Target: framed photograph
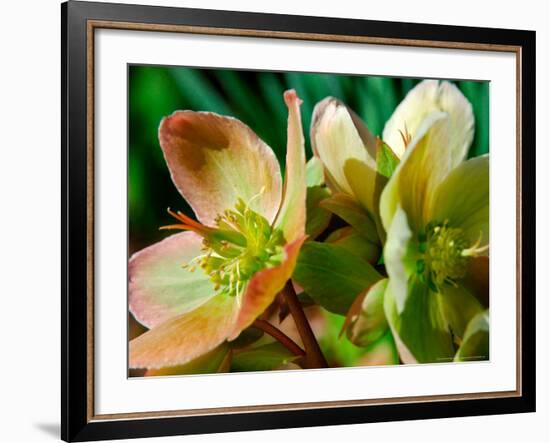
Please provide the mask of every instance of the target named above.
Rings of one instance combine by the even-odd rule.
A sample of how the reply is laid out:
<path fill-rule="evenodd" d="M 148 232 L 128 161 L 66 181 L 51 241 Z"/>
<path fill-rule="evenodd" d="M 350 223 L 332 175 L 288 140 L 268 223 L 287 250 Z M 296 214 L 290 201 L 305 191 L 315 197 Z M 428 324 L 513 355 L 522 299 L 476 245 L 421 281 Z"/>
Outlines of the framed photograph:
<path fill-rule="evenodd" d="M 80 441 L 526 412 L 535 411 L 535 32 L 524 31 L 69 1 L 62 5 L 62 439 Z"/>

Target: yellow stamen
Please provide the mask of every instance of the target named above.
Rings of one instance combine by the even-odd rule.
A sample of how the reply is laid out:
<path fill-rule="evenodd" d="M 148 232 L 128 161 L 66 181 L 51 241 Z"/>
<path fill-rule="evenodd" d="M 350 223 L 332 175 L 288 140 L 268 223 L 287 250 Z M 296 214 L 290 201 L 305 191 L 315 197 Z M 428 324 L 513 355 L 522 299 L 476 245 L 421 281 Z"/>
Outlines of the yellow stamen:
<path fill-rule="evenodd" d="M 480 247 L 479 246 L 481 242 L 483 235 L 481 231 L 476 242 L 470 247 L 466 249 L 463 249 L 461 253 L 463 257 L 477 257 L 489 250 L 489 246 L 488 244 L 484 246 Z"/>

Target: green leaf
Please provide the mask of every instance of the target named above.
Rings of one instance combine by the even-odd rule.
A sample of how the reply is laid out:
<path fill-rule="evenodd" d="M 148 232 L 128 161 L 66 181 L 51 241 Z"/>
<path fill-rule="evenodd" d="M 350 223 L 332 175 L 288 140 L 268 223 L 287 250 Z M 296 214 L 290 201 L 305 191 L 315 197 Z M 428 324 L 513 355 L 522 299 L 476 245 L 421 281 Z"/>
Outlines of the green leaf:
<path fill-rule="evenodd" d="M 371 242 L 376 243 L 380 242 L 378 235 L 376 226 L 365 209 L 351 197 L 342 193 L 338 193 L 324 200 L 320 203 L 321 207 L 325 208 L 344 220 L 348 224 L 353 227 L 362 235 Z"/>
<path fill-rule="evenodd" d="M 354 254 L 339 246 L 311 241 L 305 243 L 302 247 L 293 276 L 294 280 L 318 303 L 329 311 L 342 315 L 346 314 L 354 300 L 361 291 L 369 287 L 381 278 L 380 274 L 366 261 Z"/>
<path fill-rule="evenodd" d="M 399 163 L 399 158 L 395 155 L 391 149 L 387 144 L 380 140 L 377 146 L 377 152 L 376 156 L 377 168 L 378 173 L 382 175 L 389 179 L 397 167 Z"/>
<path fill-rule="evenodd" d="M 489 359 L 489 312 L 487 310 L 476 315 L 469 323 L 465 332 L 463 341 L 455 356 L 454 361 L 458 362 L 463 361 L 480 361 Z"/>
<path fill-rule="evenodd" d="M 326 229 L 330 222 L 331 217 L 331 213 L 320 205 L 323 200 L 330 196 L 330 192 L 327 188 L 320 186 L 307 187 L 306 202 L 306 209 L 307 213 L 306 222 L 306 232 L 310 238 L 314 239 Z"/>
<path fill-rule="evenodd" d="M 374 265 L 376 264 L 380 256 L 381 250 L 380 246 L 369 241 L 365 237 L 361 235 L 353 228 L 348 226 L 348 227 L 341 228 L 334 231 L 329 235 L 325 241 L 326 243 L 330 243 L 341 247 Z"/>
<path fill-rule="evenodd" d="M 384 297 L 384 308 L 388 322 L 395 337 L 401 358 L 406 363 L 440 363 L 452 361 L 455 353 L 451 334 L 442 313 L 440 298 L 430 290 L 428 286 L 419 281 L 415 276 L 409 280 L 408 293 L 403 311 L 399 313 L 398 312 L 390 281 Z"/>
<path fill-rule="evenodd" d="M 273 370 L 287 364 L 295 361 L 299 358 L 293 354 L 279 342 L 274 342 L 234 353 L 231 369 L 232 372 L 263 371 Z"/>

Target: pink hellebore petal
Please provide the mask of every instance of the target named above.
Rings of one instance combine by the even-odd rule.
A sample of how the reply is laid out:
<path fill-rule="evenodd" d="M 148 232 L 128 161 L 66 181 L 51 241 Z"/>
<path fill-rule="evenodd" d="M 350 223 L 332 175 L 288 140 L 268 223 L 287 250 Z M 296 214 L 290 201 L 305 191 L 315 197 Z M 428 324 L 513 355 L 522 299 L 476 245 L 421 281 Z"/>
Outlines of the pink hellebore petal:
<path fill-rule="evenodd" d="M 300 111 L 301 101 L 294 90 L 285 91 L 284 98 L 289 111 L 287 137 L 286 173 L 283 200 L 275 223 L 275 227 L 280 227 L 283 231 L 286 241 L 291 242 L 303 236 L 305 232 L 306 212 L 306 168 L 304 142 Z"/>
<path fill-rule="evenodd" d="M 199 268 L 193 273 L 182 267 L 201 253 L 202 243 L 202 238 L 193 232 L 184 232 L 173 235 L 134 254 L 130 259 L 128 267 L 128 293 L 130 310 L 141 323 L 149 328 L 155 327 L 176 315 L 191 311 L 195 309 L 210 299 L 214 294 L 214 288 L 208 277 Z"/>
<path fill-rule="evenodd" d="M 250 203 L 252 209 L 272 223 L 280 206 L 282 189 L 280 168 L 274 153 L 249 127 L 236 119 L 206 112 L 178 111 L 163 119 L 159 129 L 159 139 L 173 182 L 180 193 L 191 206 L 200 222 L 206 225 L 213 225 L 216 217 L 226 209 L 234 207 L 238 198 Z"/>
<path fill-rule="evenodd" d="M 131 341 L 129 345 L 129 365 L 133 368 L 152 368 L 156 369 L 184 364 L 197 357 L 213 349 L 225 340 L 232 330 L 238 310 L 238 305 L 235 298 L 218 295 L 200 307 L 190 312 L 172 318 Z"/>

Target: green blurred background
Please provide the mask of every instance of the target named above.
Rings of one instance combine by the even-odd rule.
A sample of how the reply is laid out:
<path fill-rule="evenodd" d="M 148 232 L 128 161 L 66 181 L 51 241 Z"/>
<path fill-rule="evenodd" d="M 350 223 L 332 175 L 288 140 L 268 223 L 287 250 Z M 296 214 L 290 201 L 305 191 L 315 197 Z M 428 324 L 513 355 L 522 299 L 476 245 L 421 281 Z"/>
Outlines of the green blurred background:
<path fill-rule="evenodd" d="M 337 97 L 359 114 L 374 134 L 380 135 L 387 120 L 408 91 L 418 83 L 420 79 L 305 73 L 288 73 L 154 66 L 129 65 L 129 79 L 129 244 L 131 253 L 166 236 L 158 227 L 173 222 L 165 210 L 169 207 L 187 212 L 189 208 L 173 186 L 158 142 L 157 131 L 162 118 L 177 110 L 209 111 L 236 117 L 252 128 L 275 152 L 283 168 L 286 145 L 286 127 L 287 111 L 283 101 L 283 92 L 293 87 L 304 102 L 301 108 L 306 141 L 307 157 L 311 156 L 309 129 L 313 107 L 317 102 L 328 96 Z M 476 122 L 476 131 L 470 157 L 488 152 L 489 110 L 489 82 L 458 81 L 457 85 L 473 105 Z"/>

